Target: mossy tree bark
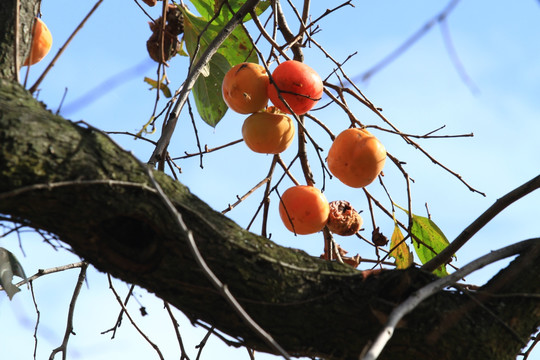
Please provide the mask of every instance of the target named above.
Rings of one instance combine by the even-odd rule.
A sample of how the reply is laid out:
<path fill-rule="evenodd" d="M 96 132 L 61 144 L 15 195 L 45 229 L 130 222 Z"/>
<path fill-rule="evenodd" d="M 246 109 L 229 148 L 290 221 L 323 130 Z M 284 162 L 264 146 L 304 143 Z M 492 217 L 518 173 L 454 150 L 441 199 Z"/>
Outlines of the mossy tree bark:
<path fill-rule="evenodd" d="M 102 271 L 144 288 L 178 308 L 192 320 L 201 319 L 257 350 L 273 352 L 233 311 L 220 294 L 209 282 L 191 255 L 184 233 L 177 228 L 171 214 L 157 195 L 142 164 L 98 130 L 68 121 L 49 112 L 13 79 L 11 56 L 14 38 L 7 35 L 1 39 L 0 98 L 0 212 L 19 222 L 54 233 L 72 248 L 74 252 Z M 301 251 L 282 247 L 247 231 L 209 207 L 181 184 L 156 171 L 156 178 L 189 227 L 204 258 L 251 316 L 292 355 L 356 360 L 367 343 L 375 338 L 390 311 L 413 291 L 433 280 L 433 276 L 418 269 L 384 271 L 369 276 L 348 266 L 312 257 Z M 480 290 L 473 293 L 445 291 L 431 297 L 405 318 L 382 355 L 381 359 L 513 359 L 540 322 L 540 300 L 522 294 L 538 294 L 540 290 L 540 247 L 536 247 L 518 258 Z M 12 0 L 0 3 L 0 19 L 8 19 L 12 13 Z M 21 23 L 29 23 L 32 13 L 21 12 Z M 35 1 L 20 0 L 23 7 L 33 8 Z M 14 21 L 0 23 L 7 30 Z"/>

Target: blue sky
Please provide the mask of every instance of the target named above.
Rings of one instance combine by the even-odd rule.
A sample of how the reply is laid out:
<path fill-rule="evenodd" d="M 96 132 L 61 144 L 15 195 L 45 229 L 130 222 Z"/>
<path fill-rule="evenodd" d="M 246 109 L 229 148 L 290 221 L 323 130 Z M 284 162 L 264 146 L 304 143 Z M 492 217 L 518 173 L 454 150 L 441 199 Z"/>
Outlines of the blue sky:
<path fill-rule="evenodd" d="M 457 55 L 478 90 L 474 92 L 462 81 L 448 55 L 439 26 L 435 26 L 406 52 L 369 80 L 357 84 L 369 99 L 383 109 L 383 114 L 403 132 L 423 134 L 443 126 L 440 135 L 474 133 L 472 138 L 418 140 L 420 144 L 436 159 L 462 176 L 472 186 L 485 193 L 484 197 L 470 191 L 456 178 L 395 136 L 374 131 L 391 154 L 406 162 L 405 169 L 415 181 L 412 186 L 413 212 L 424 216 L 426 202 L 433 219 L 451 240 L 499 197 L 537 175 L 540 169 L 540 144 L 536 139 L 540 130 L 540 42 L 540 7 L 537 1 L 515 2 L 461 1 L 448 18 L 447 24 Z M 67 94 L 60 114 L 74 121 L 83 120 L 105 131 L 138 131 L 151 115 L 155 97 L 142 80 L 146 76 L 155 78 L 157 65 L 147 57 L 145 43 L 150 34 L 148 19 L 133 2 L 104 1 L 56 64 L 40 87 L 39 99 L 56 112 L 66 88 Z M 332 14 L 320 23 L 321 31 L 315 38 L 338 62 L 357 52 L 343 67 L 350 77 L 360 76 L 392 51 L 447 5 L 448 1 L 368 2 L 354 1 L 355 6 Z M 119 310 L 104 275 L 93 270 L 76 306 L 75 335 L 70 340 L 68 358 L 101 360 L 117 357 L 137 359 L 157 358 L 156 354 L 125 320 L 114 341 L 99 333 L 113 326 Z M 204 169 L 200 169 L 198 158 L 180 161 L 180 180 L 193 192 L 217 210 L 222 210 L 266 176 L 272 156 L 251 153 L 244 143 L 204 156 Z M 540 192 L 535 192 L 507 209 L 476 235 L 458 254 L 457 266 L 461 266 L 486 253 L 520 240 L 538 236 L 537 214 Z M 35 292 L 40 311 L 38 358 L 48 357 L 51 349 L 59 345 L 64 334 L 66 311 L 79 271 L 72 270 L 35 280 Z M 25 288 L 11 302 L 0 293 L 0 335 L 11 333 L 9 344 L 6 336 L 0 336 L 0 347 L 14 359 L 31 359 L 34 343 L 33 334 L 36 315 L 29 291 Z M 43 2 L 43 17 L 54 37 L 53 49 L 44 61 L 31 69 L 29 85 L 34 81 L 78 24 L 95 3 L 58 0 Z M 170 323 L 160 301 L 141 289 L 137 289 L 137 298 L 150 312 L 149 316 L 139 317 L 136 301 L 129 308 L 139 324 L 160 347 L 166 358 L 178 358 L 178 347 Z M 23 255 L 16 237 L 2 238 L 0 244 L 16 254 L 28 274 L 78 260 L 66 252 L 55 252 L 30 233 L 22 237 Z M 240 138 L 243 116 L 230 112 L 214 129 L 196 119 L 200 142 L 212 148 Z M 322 235 L 295 237 L 284 228 L 277 215 L 277 200 L 273 197 L 269 227 L 273 240 L 283 245 L 298 248 L 318 257 L 322 250 Z M 183 113 L 169 149 L 172 157 L 197 151 L 190 119 Z M 368 213 L 365 198 L 360 190 L 347 188 L 338 181 L 327 179 L 325 194 L 329 200 L 347 199 L 358 209 Z M 229 348 L 213 336 L 201 358 L 250 359 L 246 351 Z M 386 185 L 397 203 L 406 204 L 403 176 L 389 162 L 384 169 Z M 263 195 L 259 190 L 227 215 L 243 226 L 247 226 Z M 348 118 L 336 106 L 312 113 L 336 133 L 348 126 Z M 116 135 L 113 139 L 144 161 L 151 156 L 152 146 L 128 136 Z M 196 346 L 206 333 L 200 328 L 194 328 L 178 314 L 190 357 L 196 358 Z M 305 49 L 306 62 L 325 77 L 335 66 L 313 47 Z M 167 70 L 171 89 L 176 89 L 186 76 L 187 58 L 175 57 Z M 374 258 L 373 248 L 353 237 L 336 239 L 349 253 Z M 351 108 L 365 124 L 384 125 L 371 112 L 351 100 Z M 467 278 L 468 282 L 482 283 L 499 268 L 500 263 Z M 309 122 L 308 129 L 326 151 L 331 140 Z M 317 185 L 322 185 L 322 176 L 315 153 L 309 153 Z M 379 213 L 381 230 L 389 236 L 392 230 L 392 221 Z M 380 186 L 372 184 L 367 189 L 382 200 L 386 198 Z M 311 8 L 314 19 L 327 8 L 314 1 Z M 117 290 L 126 294 L 127 285 L 116 281 Z M 536 350 L 528 359 L 540 359 L 540 351 Z M 286 162 L 292 158 L 294 151 L 283 153 Z M 292 172 L 301 180 L 300 170 L 297 165 Z M 259 217 L 251 230 L 260 231 Z M 256 359 L 276 358 L 258 353 Z M 156 18 L 160 9 L 147 10 Z M 297 24 L 291 19 L 291 27 L 296 30 Z M 159 133 L 149 137 L 157 141 Z"/>

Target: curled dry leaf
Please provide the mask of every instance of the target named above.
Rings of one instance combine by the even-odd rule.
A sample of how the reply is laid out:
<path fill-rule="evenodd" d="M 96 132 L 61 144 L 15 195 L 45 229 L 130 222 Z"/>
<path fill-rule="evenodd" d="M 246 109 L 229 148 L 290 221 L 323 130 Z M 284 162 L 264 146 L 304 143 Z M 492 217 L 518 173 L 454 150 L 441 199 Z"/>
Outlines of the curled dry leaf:
<path fill-rule="evenodd" d="M 142 0 L 144 3 L 151 7 L 155 6 L 157 4 L 157 0 Z"/>
<path fill-rule="evenodd" d="M 373 243 L 377 246 L 385 246 L 388 242 L 388 240 L 386 236 L 381 233 L 379 227 L 378 227 L 372 231 L 372 239 Z"/>
<path fill-rule="evenodd" d="M 345 256 L 348 252 L 342 248 L 339 244 L 335 243 L 332 239 L 333 244 L 331 252 L 325 244 L 324 254 L 319 257 L 328 260 L 336 259 L 340 258 L 343 262 L 355 268 L 358 267 L 362 260 L 361 256 L 358 254 L 352 257 L 350 256 Z"/>
<path fill-rule="evenodd" d="M 162 43 L 160 35 L 163 28 L 163 18 L 161 17 L 154 22 L 149 23 L 152 34 L 147 42 L 147 50 L 151 58 L 155 61 L 165 63 L 178 53 L 181 49 L 181 45 L 178 36 L 183 33 L 184 28 L 183 21 L 183 15 L 180 9 L 175 4 L 169 4 L 167 10 L 165 29 L 163 36 L 163 50 L 161 46 Z"/>
<path fill-rule="evenodd" d="M 359 231 L 363 223 L 363 219 L 355 209 L 351 205 L 348 201 L 341 200 L 330 202 L 330 213 L 327 224 L 330 231 L 336 234 L 344 236 L 349 236 L 354 234 Z"/>

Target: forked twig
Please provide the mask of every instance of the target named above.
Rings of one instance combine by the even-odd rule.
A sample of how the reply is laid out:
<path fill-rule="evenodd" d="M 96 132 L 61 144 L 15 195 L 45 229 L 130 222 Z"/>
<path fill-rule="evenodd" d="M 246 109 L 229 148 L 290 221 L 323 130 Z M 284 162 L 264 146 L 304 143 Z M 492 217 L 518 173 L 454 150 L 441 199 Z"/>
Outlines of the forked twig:
<path fill-rule="evenodd" d="M 505 195 L 499 199 L 472 223 L 460 234 L 447 247 L 431 260 L 422 266 L 422 269 L 431 272 L 446 262 L 475 234 L 498 214 L 507 207 L 516 201 L 539 188 L 540 188 L 540 174 L 534 178 Z"/>
<path fill-rule="evenodd" d="M 49 360 L 53 360 L 55 356 L 58 352 L 62 352 L 62 359 L 66 360 L 67 356 L 67 347 L 70 335 L 73 333 L 73 319 L 75 307 L 76 302 L 82 286 L 84 282 L 86 275 L 86 271 L 88 267 L 88 263 L 84 262 L 81 266 L 81 269 L 72 297 L 69 307 L 66 329 L 63 340 L 60 346 L 52 350 Z"/>
<path fill-rule="evenodd" d="M 112 278 L 110 274 L 107 274 L 108 279 L 109 283 L 109 287 L 113 293 L 122 310 L 126 315 L 134 327 L 139 333 L 150 345 L 157 353 L 160 359 L 165 360 L 158 346 L 151 341 L 148 337 L 138 326 L 131 316 L 119 295 L 115 289 L 112 283 Z"/>

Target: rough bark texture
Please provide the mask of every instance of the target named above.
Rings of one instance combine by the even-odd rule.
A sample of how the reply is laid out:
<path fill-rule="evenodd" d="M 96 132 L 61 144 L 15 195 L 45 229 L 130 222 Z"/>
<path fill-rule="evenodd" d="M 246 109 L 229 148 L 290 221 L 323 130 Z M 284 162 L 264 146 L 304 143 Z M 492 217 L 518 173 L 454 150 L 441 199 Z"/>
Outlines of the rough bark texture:
<path fill-rule="evenodd" d="M 206 279 L 192 257 L 182 232 L 175 227 L 173 219 L 154 191 L 141 164 L 99 131 L 67 121 L 49 112 L 9 76 L 0 78 L 0 212 L 16 220 L 56 234 L 80 256 L 102 271 L 145 288 L 184 312 L 191 319 L 201 319 L 257 350 L 271 351 L 241 320 Z M 248 232 L 209 207 L 180 184 L 163 174 L 155 173 L 156 177 L 187 223 L 204 258 L 254 319 L 293 355 L 322 357 L 330 359 L 355 359 L 369 341 L 374 339 L 392 308 L 416 289 L 433 280 L 433 276 L 416 269 L 386 271 L 368 276 L 347 266 L 314 258 L 300 251 L 279 246 L 266 239 Z M 511 263 L 479 291 L 465 294 L 455 291 L 444 291 L 430 298 L 404 319 L 381 359 L 513 359 L 540 323 L 540 300 L 522 295 L 540 293 L 540 250 L 537 246 Z M 1 4 L 0 19 L 8 7 Z"/>

